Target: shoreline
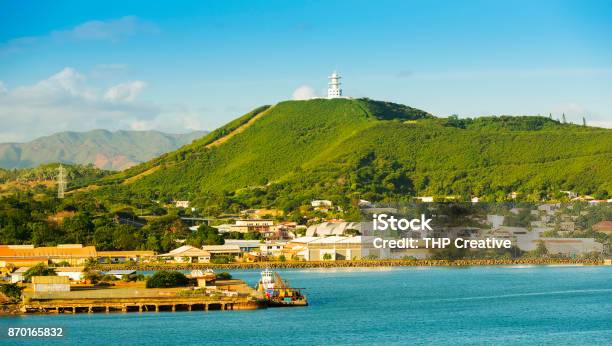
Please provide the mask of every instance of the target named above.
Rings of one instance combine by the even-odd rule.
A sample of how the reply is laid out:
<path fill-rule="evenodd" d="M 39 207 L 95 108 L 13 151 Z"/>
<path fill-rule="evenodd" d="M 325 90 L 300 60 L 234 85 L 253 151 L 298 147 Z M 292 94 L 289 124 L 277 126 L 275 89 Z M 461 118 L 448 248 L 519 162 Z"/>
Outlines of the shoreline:
<path fill-rule="evenodd" d="M 511 265 L 586 265 L 590 266 L 604 265 L 604 260 L 574 259 L 559 259 L 539 258 L 537 259 L 473 259 L 451 260 L 362 260 L 340 261 L 302 261 L 235 263 L 224 264 L 204 263 L 188 263 L 184 264 L 172 263 L 136 263 L 114 264 L 97 264 L 91 268 L 103 271 L 122 269 L 146 271 L 167 270 L 219 269 L 232 270 L 265 269 L 297 269 L 320 268 L 357 268 L 386 267 L 457 267 Z"/>

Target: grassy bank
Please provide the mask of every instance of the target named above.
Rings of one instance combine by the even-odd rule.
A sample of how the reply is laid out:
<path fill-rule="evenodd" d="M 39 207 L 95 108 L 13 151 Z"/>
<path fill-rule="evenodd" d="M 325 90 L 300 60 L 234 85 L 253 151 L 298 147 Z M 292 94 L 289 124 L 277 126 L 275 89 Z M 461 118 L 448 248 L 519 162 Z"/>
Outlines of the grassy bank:
<path fill-rule="evenodd" d="M 124 269 L 139 270 L 180 270 L 203 269 L 207 268 L 229 270 L 254 269 L 272 268 L 276 269 L 293 268 L 338 268 L 361 267 L 392 267 L 415 266 L 479 266 L 502 265 L 572 265 L 576 264 L 587 265 L 602 265 L 604 261 L 598 260 L 574 259 L 531 258 L 529 259 L 473 259 L 451 260 L 372 260 L 334 261 L 306 261 L 264 262 L 219 264 L 205 263 L 186 264 L 166 263 L 141 263 L 119 264 L 98 264 L 95 269 L 104 270 Z"/>

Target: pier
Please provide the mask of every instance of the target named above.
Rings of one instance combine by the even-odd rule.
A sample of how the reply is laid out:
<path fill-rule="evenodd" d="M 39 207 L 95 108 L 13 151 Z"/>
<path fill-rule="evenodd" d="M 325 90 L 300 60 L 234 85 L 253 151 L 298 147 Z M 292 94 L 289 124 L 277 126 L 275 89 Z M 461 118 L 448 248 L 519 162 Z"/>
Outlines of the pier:
<path fill-rule="evenodd" d="M 141 299 L 121 298 L 93 299 L 36 299 L 30 298 L 24 301 L 21 306 L 21 311 L 25 313 L 90 313 L 131 312 L 192 311 L 231 310 L 251 310 L 267 307 L 261 301 L 244 298 L 213 299 L 200 297 L 180 298 L 182 297 L 172 297 L 170 298 L 145 298 Z"/>

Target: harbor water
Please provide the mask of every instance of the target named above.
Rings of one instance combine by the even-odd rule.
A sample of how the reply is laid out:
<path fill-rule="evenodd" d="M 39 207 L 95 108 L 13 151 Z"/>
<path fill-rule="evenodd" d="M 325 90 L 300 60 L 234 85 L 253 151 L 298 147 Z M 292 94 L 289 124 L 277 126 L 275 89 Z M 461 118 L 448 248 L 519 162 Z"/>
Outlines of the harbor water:
<path fill-rule="evenodd" d="M 295 287 L 303 287 L 311 306 L 303 308 L 282 308 L 247 311 L 234 311 L 85 314 L 8 316 L 0 317 L 1 334 L 0 344 L 136 344 L 147 345 L 170 344 L 192 345 L 201 344 L 249 344 L 315 345 L 358 344 L 557 344 L 612 344 L 612 267 L 596 266 L 500 266 L 455 268 L 441 267 L 297 270 L 280 270 L 282 277 Z M 8 327 L 63 327 L 65 336 L 60 338 L 8 338 L 6 332 Z M 254 285 L 259 278 L 259 271 L 234 271 L 232 275 Z"/>

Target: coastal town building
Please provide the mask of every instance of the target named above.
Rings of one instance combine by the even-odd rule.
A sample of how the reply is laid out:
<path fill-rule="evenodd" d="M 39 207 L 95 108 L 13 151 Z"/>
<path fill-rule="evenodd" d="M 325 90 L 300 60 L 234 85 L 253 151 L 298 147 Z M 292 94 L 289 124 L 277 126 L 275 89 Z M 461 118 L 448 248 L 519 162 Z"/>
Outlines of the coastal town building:
<path fill-rule="evenodd" d="M 282 255 L 286 244 L 286 242 L 268 242 L 270 243 L 265 243 L 260 245 L 259 252 L 260 250 L 261 255 L 266 256 L 278 257 Z"/>
<path fill-rule="evenodd" d="M 612 221 L 607 220 L 596 223 L 592 227 L 593 231 L 609 234 L 607 235 L 612 234 Z"/>
<path fill-rule="evenodd" d="M 549 254 L 559 254 L 567 256 L 574 256 L 592 253 L 603 253 L 603 244 L 597 242 L 592 238 L 541 238 L 533 241 L 536 243 L 539 242 L 543 242 Z"/>
<path fill-rule="evenodd" d="M 46 292 L 70 292 L 70 282 L 69 277 L 65 276 L 34 276 L 31 278 L 33 290 L 35 293 Z"/>
<path fill-rule="evenodd" d="M 186 200 L 177 200 L 179 201 L 175 201 L 175 207 L 178 208 L 188 208 L 190 204 L 190 202 Z"/>
<path fill-rule="evenodd" d="M 184 245 L 167 253 L 156 256 L 163 259 L 174 261 L 178 263 L 206 263 L 210 262 L 211 257 L 211 253 L 205 250 L 201 249 L 188 245 Z"/>
<path fill-rule="evenodd" d="M 306 236 L 314 237 L 315 236 L 329 236 L 334 235 L 339 236 L 347 234 L 350 230 L 359 232 L 359 234 L 363 234 L 364 228 L 361 222 L 325 222 L 323 223 L 317 224 L 309 226 L 306 231 Z"/>
<path fill-rule="evenodd" d="M 155 257 L 155 251 L 98 251 L 97 254 L 99 263 L 128 263 L 147 262 L 151 260 Z"/>
<path fill-rule="evenodd" d="M 83 280 L 84 273 L 84 269 L 83 265 L 78 267 L 58 267 L 54 268 L 55 273 L 59 276 L 64 276 L 69 278 L 69 280 L 74 281 L 79 281 Z"/>
<path fill-rule="evenodd" d="M 432 196 L 418 196 L 420 197 L 415 197 L 415 199 L 423 203 L 430 203 L 434 202 L 434 197 Z"/>
<path fill-rule="evenodd" d="M 202 250 L 208 252 L 212 258 L 222 256 L 230 256 L 234 257 L 239 256 L 243 253 L 238 245 L 230 244 L 225 244 L 223 245 L 206 245 L 202 246 Z"/>
<path fill-rule="evenodd" d="M 292 258 L 296 258 L 308 261 L 337 260 L 357 260 L 365 258 L 390 258 L 389 249 L 384 248 L 378 249 L 373 246 L 373 237 L 355 236 L 348 237 L 344 236 L 335 236 L 321 237 L 305 236 L 293 240 L 286 244 L 283 250 Z"/>
<path fill-rule="evenodd" d="M 222 228 L 224 232 L 232 232 L 247 233 L 252 232 L 265 233 L 270 232 L 273 228 L 274 224 L 274 220 L 264 219 L 237 219 L 233 225 L 222 225 L 221 229 L 219 228 L 221 226 L 212 226 L 218 228 L 221 234 L 221 230 Z"/>
<path fill-rule="evenodd" d="M 333 206 L 333 202 L 329 200 L 315 200 L 311 201 L 311 206 L 315 208 L 329 208 Z"/>
<path fill-rule="evenodd" d="M 235 225 L 233 224 L 219 224 L 221 225 L 210 226 L 216 229 L 220 234 L 232 232 Z M 239 232 L 242 233 L 247 233 L 245 232 Z"/>
<path fill-rule="evenodd" d="M 74 266 L 84 265 L 89 258 L 97 258 L 97 253 L 94 246 L 87 246 L 85 247 L 80 244 L 62 244 L 55 247 L 35 247 L 32 245 L 0 245 L 0 263 L 5 265 L 10 263 L 16 266 L 32 266 L 38 263 L 50 264 L 64 262 Z"/>
<path fill-rule="evenodd" d="M 8 275 L 10 275 L 10 282 L 13 283 L 17 283 L 22 282 L 26 279 L 24 275 L 27 270 L 31 268 L 29 267 L 20 267 Z"/>
<path fill-rule="evenodd" d="M 244 240 L 226 239 L 224 245 L 231 245 L 238 246 L 241 252 L 250 252 L 255 250 L 259 250 L 262 244 L 260 240 Z"/>

